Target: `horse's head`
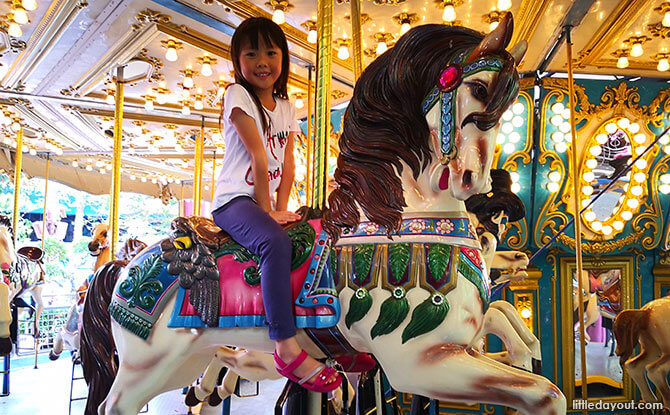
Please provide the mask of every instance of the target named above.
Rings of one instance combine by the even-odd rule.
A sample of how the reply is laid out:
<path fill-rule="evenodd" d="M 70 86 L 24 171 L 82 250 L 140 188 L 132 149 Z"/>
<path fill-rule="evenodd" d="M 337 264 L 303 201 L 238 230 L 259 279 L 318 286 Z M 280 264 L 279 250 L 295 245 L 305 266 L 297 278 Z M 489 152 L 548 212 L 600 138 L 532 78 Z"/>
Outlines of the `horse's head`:
<path fill-rule="evenodd" d="M 92 234 L 92 239 L 88 245 L 88 249 L 91 256 L 99 256 L 103 250 L 109 247 L 108 232 L 109 226 L 103 223 L 100 223 L 94 227 Z"/>
<path fill-rule="evenodd" d="M 371 63 L 360 77 L 344 119 L 335 179 L 339 187 L 331 193 L 323 225 L 333 237 L 342 228 L 353 228 L 360 222 L 359 207 L 371 221 L 384 226 L 390 234 L 399 229 L 403 211 L 443 211 L 461 209 L 457 204 L 475 194 L 488 191 L 488 180 L 500 117 L 518 94 L 518 75 L 515 69 L 525 53 L 525 41 L 507 53 L 505 49 L 511 38 L 513 25 L 511 14 L 507 13 L 496 29 L 487 36 L 466 28 L 441 25 L 416 26 L 402 37 L 395 46 Z"/>
<path fill-rule="evenodd" d="M 5 280 L 9 281 L 12 272 L 17 259 L 14 247 L 13 238 L 13 228 L 10 219 L 0 214 L 0 271 L 2 274 L 0 281 Z"/>

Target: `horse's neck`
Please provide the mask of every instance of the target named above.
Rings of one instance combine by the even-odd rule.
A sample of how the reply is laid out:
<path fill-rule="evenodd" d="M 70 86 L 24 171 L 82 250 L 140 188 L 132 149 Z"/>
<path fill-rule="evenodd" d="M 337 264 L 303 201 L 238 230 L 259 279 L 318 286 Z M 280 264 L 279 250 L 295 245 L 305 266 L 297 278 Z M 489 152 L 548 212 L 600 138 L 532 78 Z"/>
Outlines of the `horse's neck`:
<path fill-rule="evenodd" d="M 94 269 L 94 272 L 98 270 L 100 267 L 107 263 L 111 261 L 111 251 L 109 247 L 105 247 L 97 257 Z"/>
<path fill-rule="evenodd" d="M 401 176 L 403 192 L 406 205 L 403 211 L 403 217 L 417 217 L 423 214 L 427 217 L 467 217 L 467 214 L 464 202 L 453 197 L 448 189 L 445 190 L 435 191 L 431 185 L 430 180 L 432 174 L 431 169 L 426 169 L 415 179 L 412 174 L 411 169 L 405 164 Z"/>

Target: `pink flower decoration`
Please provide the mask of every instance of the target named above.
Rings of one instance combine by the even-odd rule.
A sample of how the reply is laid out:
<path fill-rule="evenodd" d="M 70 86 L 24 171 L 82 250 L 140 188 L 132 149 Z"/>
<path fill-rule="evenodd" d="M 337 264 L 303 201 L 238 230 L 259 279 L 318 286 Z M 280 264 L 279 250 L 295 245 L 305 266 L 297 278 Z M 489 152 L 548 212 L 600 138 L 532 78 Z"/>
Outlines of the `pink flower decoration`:
<path fill-rule="evenodd" d="M 408 228 L 412 233 L 419 233 L 423 231 L 426 227 L 426 225 L 424 221 L 419 219 L 415 219 L 409 223 Z"/>
<path fill-rule="evenodd" d="M 453 224 L 450 220 L 446 219 L 441 219 L 441 220 L 437 222 L 436 227 L 437 232 L 441 234 L 447 234 L 453 232 L 454 228 Z"/>
<path fill-rule="evenodd" d="M 365 226 L 364 230 L 368 235 L 373 234 L 377 232 L 379 228 L 377 224 L 375 223 L 370 223 Z"/>

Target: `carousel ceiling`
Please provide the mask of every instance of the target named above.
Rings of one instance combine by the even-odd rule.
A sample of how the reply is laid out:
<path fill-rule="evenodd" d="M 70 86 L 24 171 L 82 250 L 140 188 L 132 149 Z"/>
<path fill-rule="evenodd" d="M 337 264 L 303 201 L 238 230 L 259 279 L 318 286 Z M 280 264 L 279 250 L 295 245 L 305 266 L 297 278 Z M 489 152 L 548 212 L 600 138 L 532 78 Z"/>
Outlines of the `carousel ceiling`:
<path fill-rule="evenodd" d="M 220 160 L 225 150 L 218 129 L 221 98 L 227 84 L 232 82 L 229 43 L 235 27 L 246 17 L 258 15 L 281 19 L 289 41 L 292 64 L 288 90 L 302 117 L 306 116 L 308 85 L 315 75 L 316 1 L 312 0 L 88 0 L 10 0 L 0 5 L 0 144 L 0 167 L 10 171 L 17 129 L 24 128 L 26 158 L 44 159 L 47 155 L 60 165 L 64 176 L 55 178 L 85 190 L 98 191 L 106 186 L 87 187 L 86 173 L 105 176 L 110 173 L 115 89 L 110 73 L 119 65 L 133 61 L 140 79 L 124 86 L 123 180 L 126 188 L 152 189 L 139 183 L 181 184 L 192 179 L 194 139 L 205 128 L 206 177 L 211 177 L 217 167 L 211 156 Z M 506 11 L 515 14 L 514 43 L 524 38 L 531 46 L 520 71 L 530 73 L 542 69 L 552 72 L 566 71 L 564 46 L 552 53 L 569 11 L 581 8 L 587 13 L 573 32 L 577 72 L 665 78 L 669 66 L 670 2 L 642 0 L 361 0 L 364 66 L 389 47 L 411 26 L 427 23 L 459 24 L 488 33 Z M 334 0 L 332 105 L 346 104 L 353 90 L 350 3 L 345 0 Z M 44 175 L 39 163 L 26 163 L 29 175 Z"/>

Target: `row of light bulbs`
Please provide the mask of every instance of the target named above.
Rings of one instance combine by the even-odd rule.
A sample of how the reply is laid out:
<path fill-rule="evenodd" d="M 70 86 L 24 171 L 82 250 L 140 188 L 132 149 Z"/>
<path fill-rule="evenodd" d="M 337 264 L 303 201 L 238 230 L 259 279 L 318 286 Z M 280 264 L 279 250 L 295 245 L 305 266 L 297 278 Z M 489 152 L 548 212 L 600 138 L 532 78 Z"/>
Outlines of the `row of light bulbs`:
<path fill-rule="evenodd" d="M 71 164 L 74 168 L 82 167 L 87 171 L 93 171 L 95 166 L 98 170 L 100 174 L 105 174 L 112 169 L 112 163 L 99 160 L 94 161 L 92 158 L 88 158 L 83 164 L 77 160 L 73 160 Z M 155 184 L 159 182 L 166 184 L 170 183 L 181 184 L 181 180 L 178 178 L 163 175 L 161 176 L 151 178 L 151 182 Z M 129 179 L 134 181 L 138 179 L 142 182 L 146 182 L 149 180 L 149 176 L 143 175 L 138 175 L 136 172 L 128 175 Z M 121 166 L 120 172 L 123 173 L 123 169 Z"/>
<path fill-rule="evenodd" d="M 526 120 L 520 115 L 524 113 L 525 107 L 521 102 L 516 102 L 511 107 L 503 113 L 502 119 L 503 121 L 499 132 L 496 139 L 496 144 L 502 146 L 502 151 L 506 154 L 510 154 L 514 152 L 517 144 L 521 141 L 521 134 L 514 130 L 523 126 Z"/>
<path fill-rule="evenodd" d="M 622 69 L 629 67 L 629 62 L 628 57 L 637 57 L 642 56 L 644 52 L 643 48 L 643 44 L 652 39 L 646 36 L 632 36 L 623 42 L 624 46 L 631 48 L 618 49 L 612 53 L 617 59 L 616 67 Z M 657 68 L 658 71 L 663 72 L 670 70 L 670 53 L 661 52 L 651 56 L 651 58 L 658 61 Z M 665 2 L 653 10 L 663 15 L 661 25 L 666 28 L 670 27 L 670 2 Z"/>
<path fill-rule="evenodd" d="M 9 13 L 10 20 L 7 32 L 10 36 L 17 37 L 21 37 L 23 33 L 20 25 L 29 23 L 29 19 L 27 11 L 33 11 L 37 9 L 37 4 L 36 0 L 12 0 L 10 14 Z"/>

